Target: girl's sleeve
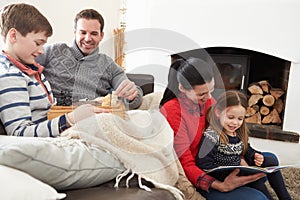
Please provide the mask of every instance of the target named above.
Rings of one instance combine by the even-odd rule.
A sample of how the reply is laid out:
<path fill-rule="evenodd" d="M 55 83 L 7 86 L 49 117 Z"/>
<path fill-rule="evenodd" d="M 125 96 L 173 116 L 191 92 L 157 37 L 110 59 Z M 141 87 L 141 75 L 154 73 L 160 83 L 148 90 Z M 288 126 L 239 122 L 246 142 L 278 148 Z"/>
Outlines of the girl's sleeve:
<path fill-rule="evenodd" d="M 255 165 L 254 160 L 254 154 L 256 153 L 260 153 L 260 154 L 262 153 L 256 150 L 251 147 L 250 143 L 246 144 L 248 145 L 247 148 L 246 152 L 244 156 L 245 161 L 249 164 L 248 165 L 252 166 Z"/>
<path fill-rule="evenodd" d="M 217 150 L 217 146 L 216 141 L 215 141 L 210 137 L 207 135 L 211 134 L 207 131 L 206 131 L 203 136 L 200 143 L 200 146 L 196 161 L 197 166 L 202 169 L 206 170 L 218 167 L 215 163 L 215 161 Z"/>

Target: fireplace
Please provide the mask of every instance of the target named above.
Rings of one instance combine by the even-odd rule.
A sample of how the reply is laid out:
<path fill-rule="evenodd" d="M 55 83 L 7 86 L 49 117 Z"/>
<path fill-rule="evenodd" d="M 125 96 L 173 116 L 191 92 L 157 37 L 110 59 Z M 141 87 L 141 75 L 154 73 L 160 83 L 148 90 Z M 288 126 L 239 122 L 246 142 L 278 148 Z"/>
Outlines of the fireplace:
<path fill-rule="evenodd" d="M 279 89 L 284 92 L 279 100 L 282 101 L 282 111 L 277 113 L 280 120 L 265 122 L 267 120 L 262 120 L 248 123 L 248 126 L 251 132 L 251 136 L 262 138 L 293 142 L 299 142 L 299 134 L 294 132 L 287 131 L 283 131 L 284 112 L 286 99 L 286 92 L 288 88 L 289 77 L 291 62 L 274 56 L 263 53 L 245 49 L 229 47 L 211 47 L 204 49 L 215 63 L 217 67 L 218 73 L 214 73 L 222 77 L 221 81 L 216 77 L 216 81 L 214 97 L 217 97 L 223 90 L 235 89 L 243 91 L 249 97 L 251 96 L 248 87 L 255 83 L 265 81 L 269 84 L 270 88 Z M 186 58 L 190 56 L 203 58 L 203 49 L 196 49 L 189 51 L 180 53 L 179 56 Z M 274 110 L 276 109 L 270 107 L 270 111 Z M 267 116 L 261 115 L 262 119 Z"/>

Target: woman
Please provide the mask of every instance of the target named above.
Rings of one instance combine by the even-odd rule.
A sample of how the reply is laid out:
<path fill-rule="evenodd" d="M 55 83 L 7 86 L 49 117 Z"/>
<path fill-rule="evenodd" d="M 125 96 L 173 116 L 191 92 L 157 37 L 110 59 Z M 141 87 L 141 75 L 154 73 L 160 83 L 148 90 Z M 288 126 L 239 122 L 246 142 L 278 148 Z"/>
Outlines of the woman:
<path fill-rule="evenodd" d="M 174 147 L 187 177 L 198 190 L 205 190 L 209 195 L 205 198 L 217 200 L 220 199 L 224 200 L 228 199 L 259 200 L 265 200 L 268 198 L 261 192 L 252 188 L 243 186 L 266 176 L 262 173 L 246 176 L 237 176 L 240 170 L 236 170 L 231 173 L 221 182 L 208 175 L 201 169 L 196 166 L 196 159 L 203 130 L 206 125 L 206 113 L 209 107 L 216 102 L 211 95 L 214 89 L 213 65 L 198 58 L 189 58 L 186 60 L 178 59 L 173 62 L 169 71 L 168 84 L 160 104 L 161 107 L 160 111 L 166 118 L 175 133 L 174 142 Z"/>

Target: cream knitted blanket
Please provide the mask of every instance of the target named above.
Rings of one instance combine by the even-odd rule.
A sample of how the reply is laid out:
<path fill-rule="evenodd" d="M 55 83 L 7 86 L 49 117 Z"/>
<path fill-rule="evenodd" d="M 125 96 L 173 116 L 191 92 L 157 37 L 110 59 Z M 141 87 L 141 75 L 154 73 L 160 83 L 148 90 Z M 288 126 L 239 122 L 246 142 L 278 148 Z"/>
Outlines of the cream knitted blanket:
<path fill-rule="evenodd" d="M 173 149 L 173 131 L 164 117 L 159 111 L 154 110 L 148 111 L 137 110 L 127 111 L 128 118 L 125 120 L 115 115 L 108 113 L 102 113 L 81 121 L 71 128 L 62 133 L 63 136 L 79 137 L 83 141 L 90 145 L 92 145 L 109 152 L 121 161 L 127 170 L 116 177 L 116 183 L 115 187 L 117 187 L 120 180 L 125 176 L 130 174 L 126 183 L 136 174 L 139 178 L 139 187 L 151 192 L 151 189 L 142 184 L 141 179 L 142 178 L 153 183 L 155 187 L 159 188 L 166 189 L 173 193 L 176 199 L 183 199 L 182 193 L 174 186 L 178 179 L 179 175 L 178 168 L 176 163 L 177 159 L 176 155 Z"/>

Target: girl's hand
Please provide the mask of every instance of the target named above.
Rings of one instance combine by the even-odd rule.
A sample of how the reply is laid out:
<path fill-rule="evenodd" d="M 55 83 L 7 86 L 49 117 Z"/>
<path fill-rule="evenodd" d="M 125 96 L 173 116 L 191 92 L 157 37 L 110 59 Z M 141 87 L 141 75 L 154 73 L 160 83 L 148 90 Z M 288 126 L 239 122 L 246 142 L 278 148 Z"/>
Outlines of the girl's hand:
<path fill-rule="evenodd" d="M 256 166 L 261 166 L 263 164 L 264 158 L 262 154 L 256 153 L 254 155 L 254 162 Z"/>

